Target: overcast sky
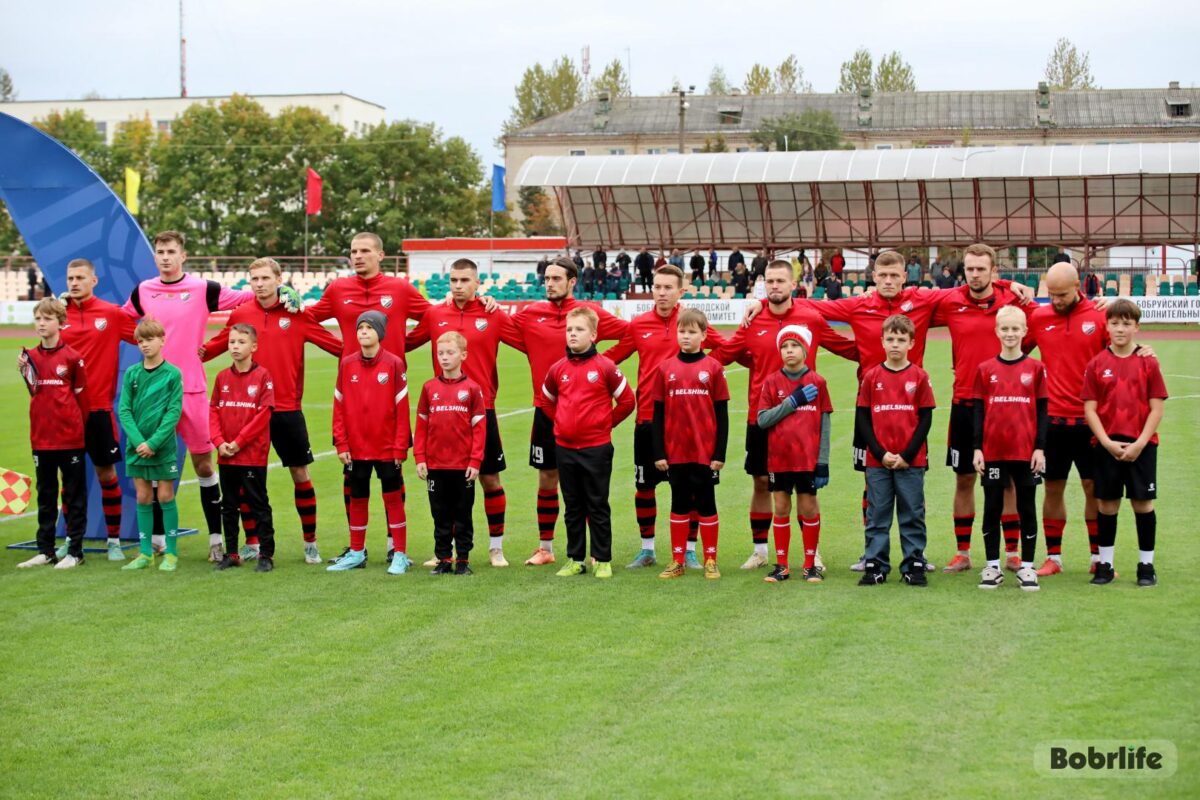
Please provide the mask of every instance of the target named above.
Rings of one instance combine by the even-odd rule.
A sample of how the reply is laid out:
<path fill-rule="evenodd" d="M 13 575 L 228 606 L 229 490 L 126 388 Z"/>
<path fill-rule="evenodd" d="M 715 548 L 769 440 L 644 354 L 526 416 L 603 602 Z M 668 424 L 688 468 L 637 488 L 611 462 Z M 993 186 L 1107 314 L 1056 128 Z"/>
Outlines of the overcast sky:
<path fill-rule="evenodd" d="M 582 46 L 590 45 L 593 76 L 614 57 L 630 61 L 634 94 L 660 94 L 677 78 L 702 90 L 715 63 L 736 86 L 756 60 L 772 67 L 794 52 L 816 92 L 834 90 L 840 64 L 862 45 L 878 55 L 896 48 L 913 67 L 920 90 L 977 89 L 1034 89 L 1057 37 L 1065 35 L 1091 54 L 1092 71 L 1103 88 L 1165 87 L 1171 79 L 1190 87 L 1200 81 L 1200 17 L 1193 2 L 1154 0 L 1138 3 L 1013 0 L 973 3 L 951 1 L 827 3 L 813 10 L 798 2 L 630 2 L 554 3 L 537 0 L 510 3 L 445 0 L 419 4 L 378 0 L 185 0 L 189 95 L 345 92 L 385 106 L 388 119 L 409 118 L 437 123 L 447 135 L 463 136 L 487 163 L 502 158 L 493 142 L 512 104 L 513 88 L 527 66 L 568 54 L 578 63 Z M 21 100 L 76 98 L 93 91 L 104 97 L 175 96 L 179 90 L 177 1 L 71 0 L 25 3 L 6 0 L 0 14 L 0 64 L 12 74 Z"/>

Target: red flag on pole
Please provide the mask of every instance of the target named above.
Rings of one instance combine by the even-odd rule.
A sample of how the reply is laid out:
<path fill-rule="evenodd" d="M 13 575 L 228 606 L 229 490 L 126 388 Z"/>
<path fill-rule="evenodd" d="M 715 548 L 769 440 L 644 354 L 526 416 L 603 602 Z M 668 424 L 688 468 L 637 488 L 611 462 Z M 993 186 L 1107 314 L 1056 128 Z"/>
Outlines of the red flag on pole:
<path fill-rule="evenodd" d="M 307 170 L 306 197 L 306 215 L 312 215 L 319 214 L 322 207 L 322 177 L 310 167 Z"/>

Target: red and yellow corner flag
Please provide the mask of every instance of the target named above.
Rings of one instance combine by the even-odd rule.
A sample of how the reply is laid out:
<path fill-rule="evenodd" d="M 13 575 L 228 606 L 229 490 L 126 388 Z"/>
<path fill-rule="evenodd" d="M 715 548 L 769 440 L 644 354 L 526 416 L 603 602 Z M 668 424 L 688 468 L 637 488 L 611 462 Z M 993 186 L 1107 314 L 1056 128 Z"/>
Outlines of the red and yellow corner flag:
<path fill-rule="evenodd" d="M 24 513 L 28 507 L 31 497 L 32 479 L 28 476 L 9 470 L 0 470 L 0 513 L 14 516 Z"/>

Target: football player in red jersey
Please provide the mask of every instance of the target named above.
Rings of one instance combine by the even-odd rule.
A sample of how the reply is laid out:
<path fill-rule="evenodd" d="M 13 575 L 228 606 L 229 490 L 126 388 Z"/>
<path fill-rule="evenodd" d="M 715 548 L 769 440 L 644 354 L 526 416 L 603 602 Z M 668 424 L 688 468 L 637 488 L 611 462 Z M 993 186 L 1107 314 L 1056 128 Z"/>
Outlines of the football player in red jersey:
<path fill-rule="evenodd" d="M 654 273 L 652 288 L 654 307 L 632 319 L 626 332 L 618 342 L 603 353 L 618 365 L 636 352 L 638 359 L 637 395 L 638 407 L 634 436 L 635 512 L 641 538 L 641 548 L 628 568 L 636 568 L 656 565 L 655 540 L 657 505 L 655 488 L 660 482 L 668 480 L 667 473 L 657 470 L 653 442 L 654 401 L 650 399 L 659 365 L 677 355 L 680 347 L 676 334 L 678 319 L 682 310 L 679 303 L 684 291 L 684 274 L 677 266 L 667 264 Z M 699 525 L 699 520 L 693 518 L 688 536 L 685 565 L 694 569 L 703 568 L 694 551 Z M 702 349 L 713 349 L 723 341 L 722 337 L 708 325 L 705 318 Z"/>
<path fill-rule="evenodd" d="M 927 585 L 924 551 L 927 543 L 925 516 L 924 480 L 928 462 L 926 441 L 935 404 L 928 373 L 908 359 L 917 331 L 914 321 L 901 314 L 893 314 L 883 322 L 881 339 L 886 355 L 885 362 L 867 369 L 860 384 L 856 407 L 856 430 L 860 431 L 866 449 L 865 460 L 868 499 L 864 566 L 859 585 L 871 586 L 883 583 L 890 570 L 890 530 L 893 512 L 897 519 L 903 552 L 900 570 L 905 584 L 922 587 Z"/>
<path fill-rule="evenodd" d="M 287 311 L 277 295 L 282 281 L 281 266 L 272 258 L 260 258 L 249 265 L 248 274 L 254 299 L 239 306 L 231 312 L 225 327 L 201 347 L 201 358 L 206 361 L 226 351 L 231 328 L 238 324 L 250 324 L 256 329 L 257 349 L 254 359 L 273 377 L 275 408 L 270 418 L 269 437 L 283 465 L 288 468 L 294 485 L 294 504 L 301 523 L 306 564 L 320 564 L 321 559 L 317 544 L 317 502 L 309 468 L 314 460 L 302 407 L 305 371 L 305 343 L 312 343 L 331 355 L 341 356 L 343 342 L 324 328 L 308 312 L 294 314 Z M 254 521 L 248 510 L 242 521 L 247 527 L 247 544 L 239 554 L 242 561 L 257 558 L 259 545 L 257 537 L 253 535 Z"/>
<path fill-rule="evenodd" d="M 1117 518 L 1122 495 L 1129 498 L 1134 514 L 1139 548 L 1137 586 L 1150 587 L 1157 584 L 1154 560 L 1156 525 L 1154 502 L 1156 498 L 1157 428 L 1163 414 L 1167 392 L 1157 359 L 1132 357 L 1140 350 L 1135 337 L 1140 328 L 1141 309 L 1131 301 L 1121 298 L 1106 307 L 1106 323 L 1111 345 L 1091 360 L 1085 371 L 1081 395 L 1086 419 L 1095 437 L 1095 493 L 1098 505 L 1098 531 L 1099 559 L 1091 583 L 1099 585 L 1109 584 L 1116 577 L 1113 568 Z"/>
<path fill-rule="evenodd" d="M 1036 490 L 1045 469 L 1045 445 L 1048 420 L 1048 393 L 1046 373 L 1042 364 L 1022 353 L 1021 344 L 1027 333 L 1026 312 L 1012 306 L 1000 308 L 995 318 L 996 334 L 1002 346 L 1000 355 L 979 363 L 973 388 L 974 443 L 973 466 L 982 479 L 985 501 L 983 529 L 987 562 L 981 576 L 980 589 L 994 589 L 1005 580 L 1000 565 L 1000 518 L 1006 489 L 1011 485 L 1015 490 L 1021 537 L 1020 566 L 1016 574 L 1019 589 L 1030 591 L 1039 590 L 1038 578 L 1033 562 L 1037 539 Z"/>
<path fill-rule="evenodd" d="M 685 550 L 692 520 L 697 521 L 704 548 L 704 574 L 707 579 L 718 579 L 717 549 L 719 522 L 715 498 L 715 486 L 725 462 L 728 436 L 728 407 L 729 393 L 723 367 L 713 357 L 704 355 L 702 346 L 708 331 L 707 317 L 699 309 L 683 309 L 678 315 L 676 326 L 677 353 L 659 362 L 654 373 L 645 377 L 654 411 L 652 424 L 654 469 L 670 481 L 672 494 L 670 523 L 672 564 L 658 576 L 664 579 L 682 578 L 686 568 Z M 660 285 L 655 275 L 655 288 Z M 659 274 L 671 267 L 662 267 Z"/>
<path fill-rule="evenodd" d="M 85 436 L 87 453 L 92 462 L 101 493 L 101 502 L 107 530 L 107 558 L 111 561 L 125 561 L 119 542 L 122 514 L 122 497 L 116 466 L 122 458 L 113 406 L 119 369 L 119 346 L 121 342 L 136 344 L 132 334 L 137 322 L 123 312 L 120 307 L 96 297 L 93 292 L 97 282 L 94 265 L 86 259 L 73 259 L 67 266 L 67 322 L 61 333 L 63 340 L 83 357 L 88 375 L 88 394 L 89 412 L 85 422 Z"/>
<path fill-rule="evenodd" d="M 38 526 L 36 538 L 38 553 L 17 567 L 28 568 L 53 564 L 57 570 L 73 568 L 84 562 L 83 538 L 86 527 L 86 503 L 84 423 L 88 404 L 84 361 L 78 352 L 61 340 L 60 331 L 67 318 L 63 302 L 47 296 L 34 307 L 34 326 L 41 343 L 32 351 L 22 351 L 26 361 L 20 366 L 30 392 L 30 438 L 36 477 Z M 59 514 L 59 476 L 61 472 L 69 551 L 60 558 L 55 553 L 55 530 Z"/>

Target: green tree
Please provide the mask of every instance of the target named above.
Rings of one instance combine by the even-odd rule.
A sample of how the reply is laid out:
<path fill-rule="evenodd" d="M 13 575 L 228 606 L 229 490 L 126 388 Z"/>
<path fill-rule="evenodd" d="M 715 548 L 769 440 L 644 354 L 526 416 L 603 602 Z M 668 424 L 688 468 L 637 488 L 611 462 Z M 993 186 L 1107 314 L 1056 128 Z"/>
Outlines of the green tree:
<path fill-rule="evenodd" d="M 106 161 L 108 152 L 104 136 L 98 131 L 94 122 L 82 110 L 72 109 L 65 112 L 53 111 L 44 119 L 35 120 L 33 125 L 54 138 L 70 149 L 98 173 L 103 174 L 107 166 Z"/>
<path fill-rule="evenodd" d="M 10 102 L 17 100 L 17 95 L 11 75 L 6 69 L 0 66 L 0 102 Z"/>
<path fill-rule="evenodd" d="M 842 143 L 842 132 L 831 112 L 805 109 L 802 113 L 764 119 L 759 128 L 751 136 L 751 140 L 769 150 L 793 151 L 850 149 L 851 145 Z"/>
<path fill-rule="evenodd" d="M 898 51 L 893 51 L 880 59 L 875 72 L 874 87 L 877 92 L 912 92 L 917 90 L 914 74 L 911 66 L 903 60 Z"/>
<path fill-rule="evenodd" d="M 515 103 L 510 109 L 510 115 L 503 125 L 503 134 L 507 135 L 540 120 L 575 107 L 583 100 L 583 88 L 582 79 L 571 60 L 564 55 L 546 68 L 539 63 L 526 69 L 519 84 L 515 88 Z"/>
<path fill-rule="evenodd" d="M 862 88 L 872 86 L 873 60 L 871 54 L 866 48 L 859 48 L 854 54 L 850 60 L 843 62 L 840 68 L 840 75 L 836 91 L 840 93 L 856 93 Z"/>
<path fill-rule="evenodd" d="M 526 236 L 562 235 L 563 231 L 554 204 L 547 193 L 541 187 L 532 186 L 519 188 L 518 205 L 522 214 L 522 228 Z"/>
<path fill-rule="evenodd" d="M 716 64 L 711 71 L 706 89 L 706 94 L 711 95 L 730 95 L 732 87 L 729 84 L 726 74 L 722 66 Z"/>
<path fill-rule="evenodd" d="M 804 79 L 803 67 L 799 65 L 797 57 L 793 54 L 787 57 L 776 69 L 774 73 L 774 92 L 781 94 L 812 93 L 812 85 Z"/>
<path fill-rule="evenodd" d="M 594 98 L 601 92 L 607 92 L 610 99 L 631 96 L 631 89 L 628 75 L 622 62 L 618 58 L 606 65 L 598 77 L 592 80 L 590 96 Z"/>
<path fill-rule="evenodd" d="M 717 133 L 714 139 L 705 138 L 703 146 L 699 152 L 706 153 L 721 153 L 728 152 L 728 145 L 725 137 L 723 133 Z"/>
<path fill-rule="evenodd" d="M 745 79 L 744 91 L 748 95 L 763 95 L 772 93 L 774 86 L 771 70 L 761 64 L 756 63 L 752 66 Z"/>
<path fill-rule="evenodd" d="M 1090 68 L 1090 54 L 1084 50 L 1081 54 L 1069 39 L 1063 37 L 1058 39 L 1047 61 L 1044 76 L 1051 89 L 1060 90 L 1085 89 L 1099 89 Z"/>
<path fill-rule="evenodd" d="M 140 211 L 137 219 L 144 230 L 153 230 L 158 227 L 156 213 L 160 205 L 156 198 L 158 184 L 154 167 L 155 150 L 159 145 L 159 136 L 148 118 L 129 120 L 118 125 L 107 157 L 104 177 L 118 197 L 125 198 L 125 169 L 129 168 L 139 172 L 141 179 L 139 198 Z"/>
<path fill-rule="evenodd" d="M 338 147 L 348 139 L 343 129 L 316 110 L 306 107 L 285 108 L 272 121 L 272 159 L 263 177 L 265 206 L 270 209 L 269 224 L 261 229 L 258 237 L 261 251 L 288 254 L 303 254 L 305 221 L 304 196 L 308 167 L 323 177 L 322 213 L 308 218 L 311 253 L 341 253 L 345 231 L 335 229 L 329 222 L 340 218 L 345 200 L 340 190 L 347 185 L 347 164 L 339 155 Z"/>

